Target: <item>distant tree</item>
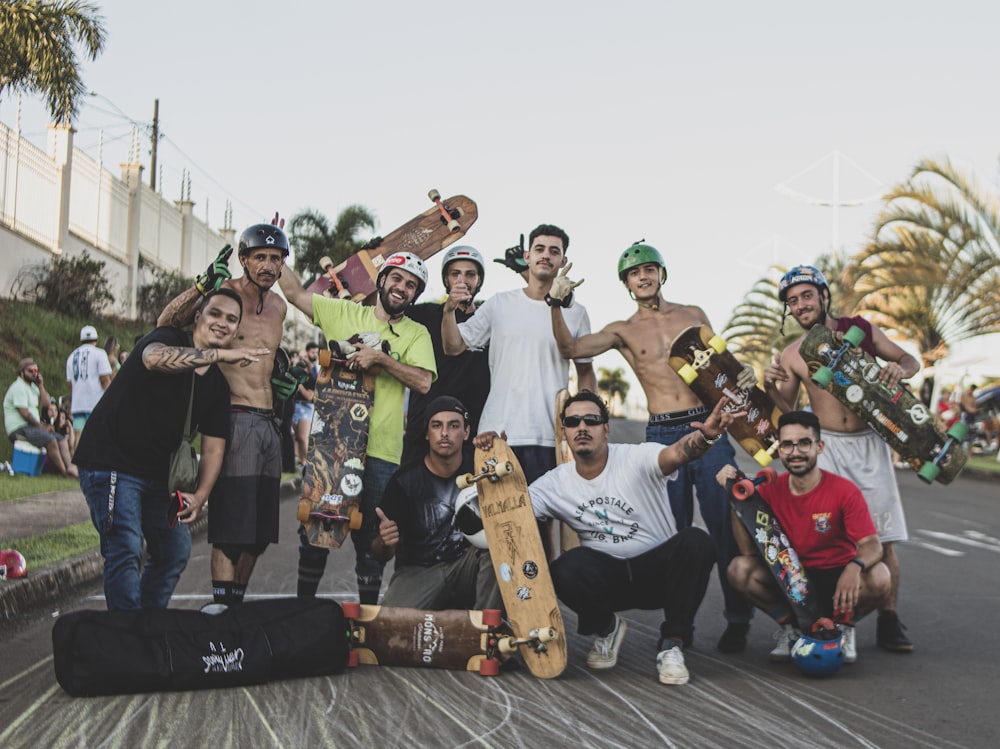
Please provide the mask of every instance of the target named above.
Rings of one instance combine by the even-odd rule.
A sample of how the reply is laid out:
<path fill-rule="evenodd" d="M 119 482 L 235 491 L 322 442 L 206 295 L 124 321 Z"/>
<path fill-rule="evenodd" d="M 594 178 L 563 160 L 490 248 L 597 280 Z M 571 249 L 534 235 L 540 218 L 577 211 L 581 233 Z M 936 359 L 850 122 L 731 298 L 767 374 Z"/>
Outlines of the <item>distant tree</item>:
<path fill-rule="evenodd" d="M 38 94 L 45 98 L 50 115 L 55 123 L 71 123 L 78 113 L 80 102 L 86 91 L 79 69 L 76 47 L 80 45 L 90 61 L 96 59 L 104 47 L 106 36 L 102 18 L 96 5 L 78 0 L 6 0 L 0 4 L 0 98 L 8 91 Z"/>
<path fill-rule="evenodd" d="M 45 309 L 83 318 L 101 314 L 114 299 L 105 269 L 105 262 L 91 258 L 86 251 L 75 257 L 57 256 L 46 262 L 27 265 L 18 274 L 12 287 L 12 296 L 34 302 Z"/>
<path fill-rule="evenodd" d="M 350 205 L 338 214 L 335 224 L 331 226 L 328 218 L 319 211 L 307 209 L 291 217 L 287 225 L 289 242 L 294 254 L 295 264 L 306 285 L 320 273 L 319 260 L 328 255 L 335 264 L 339 264 L 357 251 L 363 242 L 357 235 L 364 229 L 374 232 L 377 217 L 368 209 L 359 205 Z"/>
<path fill-rule="evenodd" d="M 611 369 L 603 368 L 598 368 L 598 389 L 606 396 L 611 414 L 616 416 L 620 414 L 621 407 L 627 398 L 631 383 L 625 377 L 625 370 L 621 367 Z"/>
<path fill-rule="evenodd" d="M 142 322 L 154 325 L 159 315 L 169 302 L 180 294 L 193 286 L 195 279 L 183 275 L 177 271 L 169 271 L 161 269 L 149 263 L 140 255 L 140 268 L 149 273 L 151 280 L 138 288 L 138 306 L 139 318 Z"/>

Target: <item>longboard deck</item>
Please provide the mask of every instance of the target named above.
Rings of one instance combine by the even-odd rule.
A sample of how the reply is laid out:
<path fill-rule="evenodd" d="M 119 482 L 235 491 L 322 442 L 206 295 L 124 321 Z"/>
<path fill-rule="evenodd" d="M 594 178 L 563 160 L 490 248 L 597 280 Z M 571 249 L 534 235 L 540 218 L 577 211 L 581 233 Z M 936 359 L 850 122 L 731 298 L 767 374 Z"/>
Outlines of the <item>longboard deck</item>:
<path fill-rule="evenodd" d="M 504 441 L 496 438 L 490 450 L 477 449 L 475 454 L 476 480 L 480 511 L 493 565 L 498 581 L 508 620 L 517 638 L 532 641 L 518 647 L 528 669 L 539 678 L 556 678 L 566 668 L 568 653 L 565 629 L 523 472 L 516 458 Z"/>
<path fill-rule="evenodd" d="M 843 334 L 834 332 L 824 325 L 815 325 L 800 343 L 799 353 L 814 378 L 823 367 L 828 370 L 831 380 L 825 387 L 837 400 L 863 421 L 924 478 L 925 465 L 937 458 L 940 471 L 934 478 L 942 484 L 948 484 L 960 473 L 967 459 L 961 440 L 956 440 L 938 430 L 930 410 L 902 383 L 891 390 L 877 381 L 882 366 L 858 345 L 846 345 Z"/>
<path fill-rule="evenodd" d="M 560 465 L 575 460 L 566 440 L 564 429 L 561 420 L 561 416 L 566 401 L 570 396 L 569 390 L 563 388 L 557 394 L 554 418 L 556 450 L 556 464 Z M 564 524 L 553 521 L 558 527 L 558 547 L 553 544 L 555 552 L 554 557 L 559 551 L 564 552 L 579 545 L 579 538 L 576 532 Z"/>
<path fill-rule="evenodd" d="M 707 408 L 712 409 L 725 395 L 729 400 L 724 410 L 729 413 L 746 412 L 744 417 L 734 420 L 728 428 L 730 438 L 735 439 L 742 448 L 762 466 L 767 466 L 772 461 L 778 438 L 777 422 L 782 412 L 765 392 L 756 385 L 748 388 L 739 388 L 737 381 L 743 367 L 726 347 L 726 343 L 706 325 L 688 327 L 676 337 L 671 346 L 669 361 L 670 365 Z"/>

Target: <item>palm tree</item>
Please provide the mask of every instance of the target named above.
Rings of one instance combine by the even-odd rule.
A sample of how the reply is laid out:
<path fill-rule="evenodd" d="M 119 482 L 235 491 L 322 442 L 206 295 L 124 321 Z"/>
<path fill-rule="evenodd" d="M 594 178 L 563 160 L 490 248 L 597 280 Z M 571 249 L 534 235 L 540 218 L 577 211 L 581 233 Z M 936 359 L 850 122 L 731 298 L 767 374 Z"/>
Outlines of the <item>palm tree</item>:
<path fill-rule="evenodd" d="M 889 191 L 886 205 L 876 220 L 873 239 L 856 258 L 851 280 L 862 297 L 857 308 L 885 328 L 894 329 L 920 347 L 925 367 L 947 355 L 949 345 L 978 335 L 1000 331 L 1000 200 L 995 192 L 985 190 L 946 160 L 924 159 L 915 166 L 909 179 Z"/>
<path fill-rule="evenodd" d="M 361 243 L 356 236 L 364 228 L 374 232 L 376 219 L 372 212 L 360 205 L 351 205 L 341 211 L 332 227 L 326 216 L 319 211 L 307 209 L 293 216 L 288 223 L 288 239 L 295 256 L 295 264 L 302 275 L 310 275 L 313 279 L 320 273 L 319 262 L 322 257 L 329 256 L 336 266 L 358 250 Z"/>
<path fill-rule="evenodd" d="M 69 124 L 78 112 L 81 98 L 87 93 L 80 74 L 75 46 L 82 45 L 89 60 L 94 60 L 103 49 L 106 38 L 103 19 L 95 5 L 77 0 L 8 0 L 0 4 L 0 97 L 8 90 L 44 95 L 52 120 L 60 124 Z"/>
<path fill-rule="evenodd" d="M 610 411 L 613 416 L 619 414 L 621 405 L 626 399 L 631 385 L 625 377 L 625 369 L 620 367 L 611 370 L 602 367 L 598 369 L 598 389 L 605 394 L 610 405 Z"/>

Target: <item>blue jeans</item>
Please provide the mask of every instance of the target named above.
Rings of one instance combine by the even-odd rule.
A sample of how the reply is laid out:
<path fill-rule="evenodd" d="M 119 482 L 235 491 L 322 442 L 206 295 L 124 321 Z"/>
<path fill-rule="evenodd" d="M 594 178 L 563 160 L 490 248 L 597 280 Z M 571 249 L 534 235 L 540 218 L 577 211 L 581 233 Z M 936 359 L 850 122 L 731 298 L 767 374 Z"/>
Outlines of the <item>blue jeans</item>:
<path fill-rule="evenodd" d="M 173 529 L 169 527 L 167 518 L 169 495 L 165 484 L 122 473 L 80 469 L 80 484 L 90 510 L 91 519 L 100 536 L 100 547 L 104 562 L 104 590 L 108 610 L 151 608 L 166 608 L 180 576 L 187 564 L 191 549 L 191 536 L 187 525 L 177 523 Z M 143 538 L 146 542 L 147 560 L 142 570 Z"/>
<path fill-rule="evenodd" d="M 718 575 L 724 598 L 724 613 L 727 621 L 733 623 L 748 623 L 752 615 L 752 606 L 743 596 L 732 588 L 728 580 L 727 572 L 730 560 L 739 553 L 733 534 L 727 491 L 716 481 L 716 474 L 725 465 L 735 465 L 735 453 L 727 435 L 723 435 L 717 443 L 703 456 L 678 468 L 676 480 L 668 482 L 668 494 L 678 531 L 691 526 L 694 518 L 693 498 L 696 488 L 701 515 L 715 544 L 718 564 Z M 669 426 L 657 424 L 646 427 L 646 440 L 669 446 L 695 430 L 688 424 Z"/>

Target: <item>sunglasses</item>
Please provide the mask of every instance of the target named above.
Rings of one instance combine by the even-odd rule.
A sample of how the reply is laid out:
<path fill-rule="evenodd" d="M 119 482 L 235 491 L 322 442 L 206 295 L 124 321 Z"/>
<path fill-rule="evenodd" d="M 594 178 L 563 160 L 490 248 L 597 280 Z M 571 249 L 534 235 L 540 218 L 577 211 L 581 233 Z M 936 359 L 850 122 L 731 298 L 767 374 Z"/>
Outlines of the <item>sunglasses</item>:
<path fill-rule="evenodd" d="M 562 426 L 569 428 L 575 428 L 580 426 L 581 422 L 588 426 L 597 426 L 607 423 L 605 419 L 600 415 L 596 414 L 587 414 L 580 416 L 564 416 L 562 419 Z"/>

